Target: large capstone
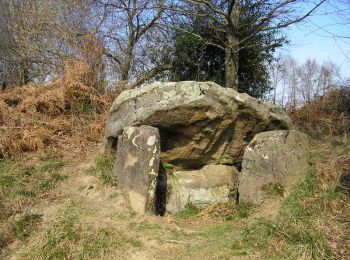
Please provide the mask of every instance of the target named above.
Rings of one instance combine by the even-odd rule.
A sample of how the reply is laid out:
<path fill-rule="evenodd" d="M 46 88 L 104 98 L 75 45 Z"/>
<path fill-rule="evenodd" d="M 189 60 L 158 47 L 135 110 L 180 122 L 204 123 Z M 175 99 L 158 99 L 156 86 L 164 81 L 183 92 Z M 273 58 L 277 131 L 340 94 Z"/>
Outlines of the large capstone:
<path fill-rule="evenodd" d="M 105 150 L 115 149 L 119 136 L 125 127 L 131 126 L 150 125 L 159 129 L 161 140 L 161 161 L 188 168 L 199 168 L 208 164 L 240 165 L 244 150 L 255 134 L 269 130 L 282 129 L 289 129 L 291 121 L 286 112 L 270 104 L 262 102 L 245 94 L 241 94 L 232 89 L 222 87 L 212 82 L 189 82 L 166 83 L 156 82 L 145 87 L 126 91 L 119 95 L 112 105 L 107 119 L 104 146 Z"/>
<path fill-rule="evenodd" d="M 164 176 L 158 176 L 160 161 L 159 157 L 160 153 L 160 141 L 158 129 L 150 126 L 143 126 L 139 127 L 126 127 L 118 138 L 118 144 L 116 158 L 116 163 L 113 172 L 118 188 L 124 190 L 129 201 L 132 209 L 139 213 L 154 212 L 155 208 L 157 184 L 157 179 Z"/>
<path fill-rule="evenodd" d="M 288 192 L 293 185 L 298 181 L 301 176 L 305 175 L 308 170 L 308 140 L 307 135 L 294 130 L 286 131 L 281 130 L 277 131 L 271 131 L 257 134 L 246 148 L 243 158 L 242 166 L 242 170 L 240 174 L 239 189 L 239 196 L 241 200 L 258 204 L 262 203 L 264 199 L 276 192 L 279 193 Z"/>
<path fill-rule="evenodd" d="M 237 187 L 238 172 L 234 166 L 218 165 L 207 165 L 202 168 L 203 169 L 187 171 L 177 171 L 169 175 L 168 180 L 168 196 L 166 208 L 168 212 L 173 213 L 183 210 L 189 203 L 199 208 L 204 208 L 210 205 L 214 205 L 220 203 L 224 203 L 236 199 L 234 197 Z"/>

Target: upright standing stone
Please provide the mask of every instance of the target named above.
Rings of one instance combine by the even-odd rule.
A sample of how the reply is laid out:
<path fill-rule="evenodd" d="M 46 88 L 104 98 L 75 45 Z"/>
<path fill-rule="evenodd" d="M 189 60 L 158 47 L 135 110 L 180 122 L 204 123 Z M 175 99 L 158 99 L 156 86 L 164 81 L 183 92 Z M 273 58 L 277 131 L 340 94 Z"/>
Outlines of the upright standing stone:
<path fill-rule="evenodd" d="M 155 196 L 156 184 L 160 161 L 160 139 L 158 129 L 150 126 L 143 126 L 139 127 L 126 127 L 118 138 L 116 164 L 113 173 L 116 178 L 118 188 L 124 190 L 130 202 L 132 209 L 139 213 L 144 213 L 147 211 L 154 211 Z"/>
<path fill-rule="evenodd" d="M 242 169 L 240 176 L 239 189 L 239 195 L 242 200 L 259 204 L 262 203 L 265 197 L 274 187 L 278 187 L 287 191 L 299 180 L 299 177 L 305 175 L 308 169 L 308 139 L 306 134 L 293 130 L 288 131 L 280 130 L 270 131 L 257 134 L 246 148 L 243 158 Z"/>

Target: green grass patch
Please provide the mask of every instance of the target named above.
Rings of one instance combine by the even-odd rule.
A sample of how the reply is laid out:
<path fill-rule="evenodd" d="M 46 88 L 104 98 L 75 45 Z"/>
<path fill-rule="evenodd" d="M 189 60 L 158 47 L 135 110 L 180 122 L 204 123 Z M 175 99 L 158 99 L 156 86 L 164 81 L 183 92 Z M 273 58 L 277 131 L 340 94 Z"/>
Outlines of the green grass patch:
<path fill-rule="evenodd" d="M 20 239 L 23 240 L 29 237 L 30 235 L 35 229 L 40 222 L 43 215 L 39 214 L 26 213 L 18 219 L 10 222 L 10 226 L 11 230 L 15 237 Z"/>
<path fill-rule="evenodd" d="M 5 247 L 7 243 L 10 243 L 16 239 L 26 240 L 32 234 L 41 220 L 41 216 L 37 214 L 31 214 L 27 212 L 27 208 L 34 203 L 36 198 L 45 196 L 49 196 L 48 191 L 52 190 L 60 182 L 69 176 L 62 174 L 63 162 L 56 159 L 52 159 L 40 160 L 34 164 L 28 165 L 21 165 L 9 160 L 0 160 L 0 192 L 1 210 L 6 209 L 5 213 L 1 215 L 0 231 L 7 233 L 1 237 L 7 237 L 1 241 L 2 247 Z"/>
<path fill-rule="evenodd" d="M 219 237 L 224 237 L 231 233 L 234 228 L 234 223 L 232 222 L 224 222 L 224 223 L 216 225 L 214 225 L 204 229 L 204 230 L 194 234 L 195 236 L 199 236 L 205 238 L 211 238 L 215 239 Z"/>
<path fill-rule="evenodd" d="M 86 214 L 92 214 L 92 212 L 88 212 L 83 208 L 79 206 L 82 202 L 73 202 L 68 205 L 49 228 L 40 235 L 37 238 L 29 247 L 26 253 L 24 253 L 24 257 L 30 259 L 88 259 L 105 257 L 111 254 L 115 256 L 115 251 L 124 250 L 129 247 L 140 247 L 142 242 L 116 230 L 113 226 L 99 225 L 92 225 L 86 222 L 83 218 Z"/>
<path fill-rule="evenodd" d="M 283 186 L 281 184 L 277 183 L 270 183 L 268 184 L 263 186 L 262 188 L 265 193 L 269 196 L 276 197 L 282 197 L 284 196 L 285 190 Z"/>
<path fill-rule="evenodd" d="M 313 259 L 322 259 L 331 257 L 329 248 L 325 240 L 325 236 L 317 226 L 317 221 L 321 208 L 321 200 L 316 198 L 322 192 L 317 184 L 317 177 L 314 170 L 310 170 L 303 180 L 296 185 L 290 195 L 283 200 L 281 208 L 277 216 L 276 220 L 261 220 L 247 226 L 242 232 L 243 239 L 240 242 L 257 251 L 263 252 L 268 257 L 286 258 L 295 259 L 302 257 Z M 274 249 L 278 246 L 279 250 Z"/>
<path fill-rule="evenodd" d="M 313 203 L 308 206 L 310 207 L 305 208 L 302 203 L 305 198 L 310 198 L 314 196 L 317 190 L 317 178 L 315 170 L 311 169 L 307 174 L 302 181 L 301 181 L 296 185 L 291 193 L 288 197 L 284 199 L 282 205 L 278 218 L 282 220 L 295 222 L 296 221 L 304 219 L 310 215 L 310 214 L 317 213 L 317 209 L 318 205 Z"/>
<path fill-rule="evenodd" d="M 41 190 L 49 190 L 55 187 L 59 182 L 64 180 L 68 178 L 68 176 L 67 175 L 63 175 L 59 173 L 55 172 L 54 172 L 42 177 L 43 178 L 39 180 L 37 187 Z"/>
<path fill-rule="evenodd" d="M 22 170 L 21 169 L 22 175 L 27 176 L 31 176 L 35 174 L 39 171 L 38 168 L 35 167 L 31 165 L 27 166 L 24 166 Z"/>
<path fill-rule="evenodd" d="M 237 209 L 234 213 L 234 214 L 228 217 L 227 216 L 227 220 L 236 220 L 243 219 L 248 217 L 254 212 L 255 206 L 254 204 L 247 202 L 243 201 L 239 201 L 241 202 L 237 205 Z"/>
<path fill-rule="evenodd" d="M 187 205 L 186 203 L 185 209 L 176 213 L 175 216 L 179 218 L 183 218 L 185 219 L 190 217 L 193 216 L 197 215 L 201 210 L 193 204 L 192 203 L 188 203 Z"/>
<path fill-rule="evenodd" d="M 87 100 L 83 100 L 78 102 L 73 102 L 72 105 L 72 110 L 73 114 L 80 115 L 88 115 L 92 113 L 93 112 L 93 108 L 91 104 Z"/>
<path fill-rule="evenodd" d="M 116 215 L 118 219 L 123 220 L 130 220 L 136 217 L 137 213 L 134 211 L 123 211 L 121 212 Z"/>
<path fill-rule="evenodd" d="M 99 156 L 98 156 L 95 161 L 95 165 L 92 170 L 92 173 L 97 176 L 103 184 L 113 184 L 114 180 L 112 177 L 112 173 L 115 159 L 111 156 L 103 155 Z"/>
<path fill-rule="evenodd" d="M 62 161 L 47 161 L 40 166 L 26 165 L 28 166 L 19 166 L 9 161 L 0 161 L 0 196 L 5 196 L 9 198 L 17 196 L 30 197 L 34 196 L 45 190 L 49 190 L 53 188 L 61 181 L 67 178 L 68 176 L 62 174 L 61 171 L 64 165 Z"/>
<path fill-rule="evenodd" d="M 163 166 L 167 173 L 171 173 L 174 169 L 174 166 L 168 163 L 163 163 Z"/>
<path fill-rule="evenodd" d="M 139 223 L 130 222 L 130 227 L 141 231 L 152 230 L 157 230 L 161 229 L 161 226 L 157 224 L 151 223 L 147 221 L 143 221 Z"/>
<path fill-rule="evenodd" d="M 62 161 L 50 160 L 47 160 L 43 166 L 41 166 L 40 171 L 42 172 L 51 173 L 55 173 L 59 171 L 63 168 L 64 164 Z M 28 169 L 27 170 L 28 172 Z"/>

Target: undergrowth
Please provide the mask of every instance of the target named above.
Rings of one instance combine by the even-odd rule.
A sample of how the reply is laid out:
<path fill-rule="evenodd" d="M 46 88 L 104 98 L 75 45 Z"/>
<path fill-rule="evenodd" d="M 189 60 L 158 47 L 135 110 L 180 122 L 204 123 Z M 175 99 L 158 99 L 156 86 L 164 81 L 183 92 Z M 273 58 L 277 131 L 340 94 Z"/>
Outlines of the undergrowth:
<path fill-rule="evenodd" d="M 300 108 L 293 110 L 289 113 L 293 120 L 294 125 L 300 130 L 315 138 L 325 139 L 328 137 L 341 137 L 346 139 L 350 128 L 350 92 L 349 88 L 343 88 L 341 89 L 334 89 L 330 91 L 326 95 L 318 97 L 312 101 L 306 103 Z"/>
<path fill-rule="evenodd" d="M 7 158 L 17 158 L 25 153 L 56 150 L 66 157 L 81 156 L 84 148 L 90 152 L 92 146 L 96 145 L 101 141 L 105 117 L 113 99 L 119 94 L 120 90 L 112 92 L 104 89 L 100 83 L 96 83 L 91 77 L 94 69 L 81 59 L 66 66 L 63 78 L 48 85 L 37 85 L 31 84 L 6 90 L 0 92 L 0 159 Z"/>

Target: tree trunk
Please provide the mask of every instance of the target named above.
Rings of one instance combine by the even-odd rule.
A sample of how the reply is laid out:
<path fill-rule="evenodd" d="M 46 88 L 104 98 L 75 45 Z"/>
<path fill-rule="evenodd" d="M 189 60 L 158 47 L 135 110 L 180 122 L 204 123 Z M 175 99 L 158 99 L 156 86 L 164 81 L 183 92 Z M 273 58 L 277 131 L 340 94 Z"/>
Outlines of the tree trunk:
<path fill-rule="evenodd" d="M 129 74 L 131 66 L 131 60 L 132 52 L 129 56 L 129 54 L 127 54 L 125 59 L 120 67 L 120 80 L 123 81 L 128 81 L 129 79 Z"/>
<path fill-rule="evenodd" d="M 238 78 L 239 44 L 238 34 L 239 10 L 238 1 L 230 0 L 228 5 L 230 6 L 228 15 L 227 20 L 228 18 L 227 37 L 227 45 L 225 49 L 225 84 L 227 88 L 232 88 L 238 91 Z"/>
<path fill-rule="evenodd" d="M 232 88 L 236 90 L 238 90 L 238 61 L 239 55 L 238 57 L 238 52 L 234 51 L 236 49 L 237 51 L 238 47 L 238 42 L 237 38 L 233 35 L 228 35 L 228 41 L 229 45 L 225 50 L 225 86 L 228 88 Z"/>
<path fill-rule="evenodd" d="M 125 52 L 125 57 L 122 64 L 121 63 L 120 72 L 120 77 L 121 81 L 128 81 L 129 79 L 132 62 L 134 53 L 135 43 L 135 39 L 133 29 L 130 33 L 129 39 L 128 41 L 128 45 Z"/>
<path fill-rule="evenodd" d="M 22 63 L 22 80 L 21 84 L 23 85 L 27 85 L 30 81 L 29 68 L 28 70 L 29 65 L 28 67 L 29 62 L 26 61 Z"/>

